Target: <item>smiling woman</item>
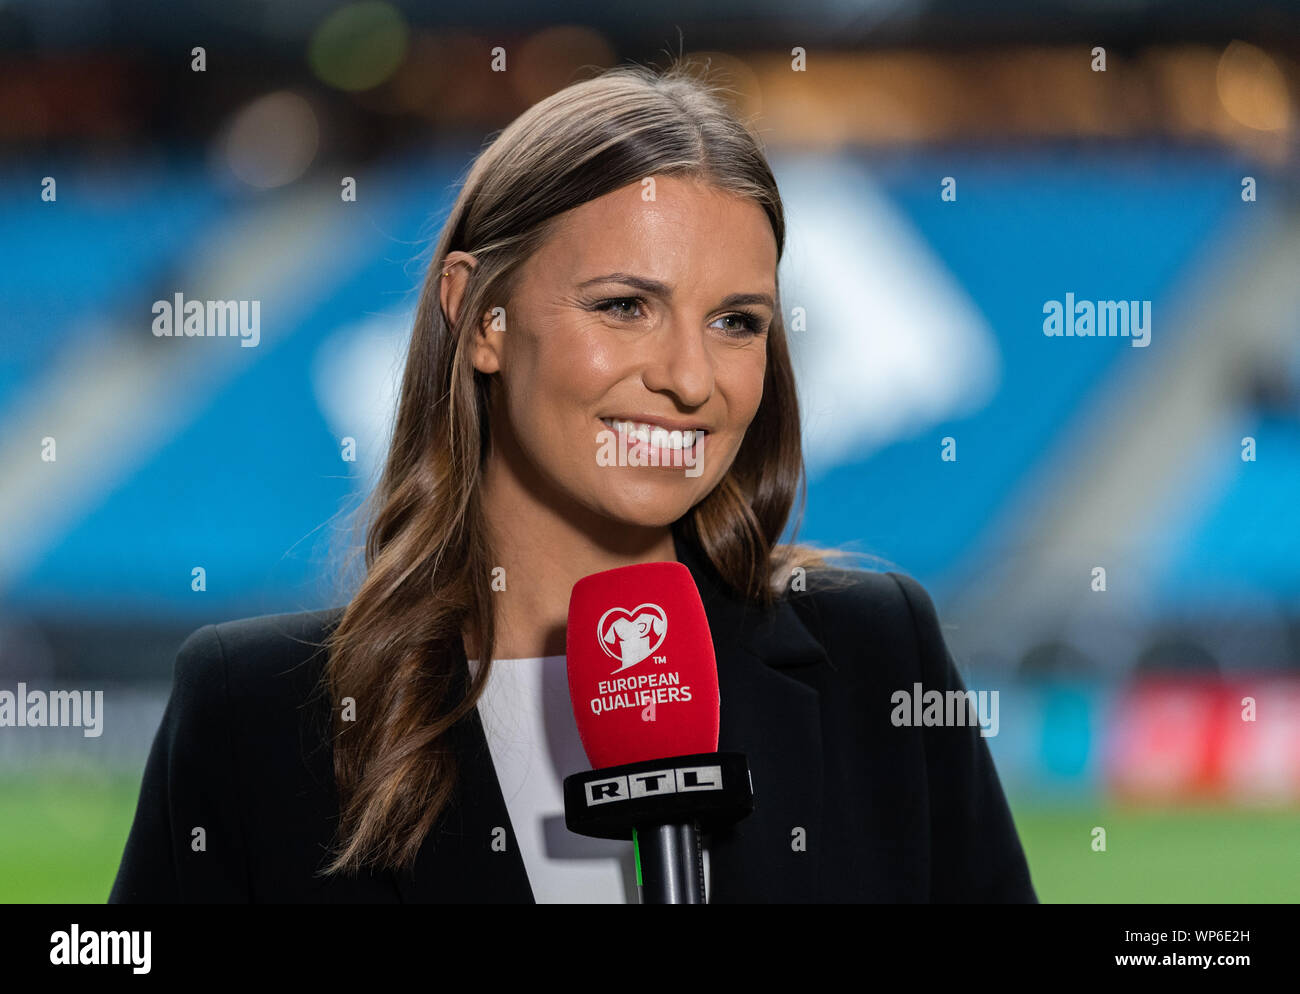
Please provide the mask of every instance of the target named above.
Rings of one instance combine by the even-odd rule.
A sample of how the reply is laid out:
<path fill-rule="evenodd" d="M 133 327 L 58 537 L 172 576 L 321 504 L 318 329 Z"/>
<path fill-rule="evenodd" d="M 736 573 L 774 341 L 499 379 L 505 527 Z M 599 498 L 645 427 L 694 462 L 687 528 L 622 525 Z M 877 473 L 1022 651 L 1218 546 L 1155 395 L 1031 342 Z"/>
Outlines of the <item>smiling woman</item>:
<path fill-rule="evenodd" d="M 559 780 L 581 769 L 581 749 L 562 680 L 569 592 L 582 577 L 631 563 L 682 561 L 699 587 L 716 647 L 723 747 L 748 753 L 756 792 L 755 814 L 706 846 L 709 900 L 1035 900 L 1023 855 L 986 746 L 970 725 L 901 727 L 890 721 L 892 691 L 922 685 L 942 693 L 963 690 L 927 595 L 911 578 L 829 568 L 833 554 L 780 542 L 803 480 L 800 420 L 776 277 L 786 234 L 780 194 L 756 137 L 687 63 L 661 73 L 629 66 L 568 87 L 531 108 L 503 131 L 474 161 L 439 239 L 416 313 L 389 455 L 370 510 L 364 583 L 344 609 L 225 623 L 197 631 L 180 650 L 172 699 L 156 741 L 112 900 L 635 900 L 635 886 L 604 853 L 579 850 L 563 825 Z M 196 857 L 188 825 L 220 843 Z"/>
<path fill-rule="evenodd" d="M 331 640 L 330 695 L 401 700 L 392 721 L 349 727 L 339 722 L 334 764 L 346 801 L 340 870 L 380 843 L 389 859 L 414 857 L 451 784 L 453 759 L 436 749 L 409 750 L 412 728 L 432 743 L 473 710 L 488 681 L 492 663 L 477 667 L 464 697 L 450 687 L 458 647 L 474 660 L 538 659 L 563 654 L 569 591 L 582 576 L 627 563 L 675 560 L 674 523 L 697 539 L 731 586 L 759 603 L 770 603 L 796 566 L 821 562 L 807 550 L 777 547 L 801 478 L 799 415 L 776 287 L 785 220 L 775 180 L 754 137 L 685 63 L 663 74 L 627 67 L 569 87 L 532 108 L 506 128 L 474 164 L 446 223 L 418 310 L 393 440 L 369 540 L 370 573 Z M 424 696 L 401 694 L 403 667 L 393 668 L 394 649 L 423 682 Z M 603 458 L 610 432 L 616 432 L 628 458 Z M 391 768 L 374 757 L 404 755 L 404 769 Z M 504 590 L 489 588 L 494 569 L 505 578 Z"/>

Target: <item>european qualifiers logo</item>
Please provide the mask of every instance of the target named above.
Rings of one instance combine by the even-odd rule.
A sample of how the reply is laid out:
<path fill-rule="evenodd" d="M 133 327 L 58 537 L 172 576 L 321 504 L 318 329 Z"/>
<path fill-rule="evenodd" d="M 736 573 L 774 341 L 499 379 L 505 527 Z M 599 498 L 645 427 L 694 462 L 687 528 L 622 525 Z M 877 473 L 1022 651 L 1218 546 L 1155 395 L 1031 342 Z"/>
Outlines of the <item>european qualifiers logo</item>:
<path fill-rule="evenodd" d="M 597 622 L 596 638 L 603 652 L 619 664 L 612 672 L 615 678 L 598 682 L 597 695 L 589 701 L 594 715 L 624 708 L 645 708 L 653 705 L 692 701 L 691 687 L 681 685 L 680 673 L 676 671 L 651 671 L 623 677 L 617 675 L 652 657 L 655 666 L 667 666 L 668 657 L 653 655 L 666 638 L 668 620 L 664 608 L 652 603 L 644 603 L 631 609 L 616 607 L 608 609 Z"/>
<path fill-rule="evenodd" d="M 239 337 L 241 347 L 256 347 L 260 341 L 260 300 L 186 300 L 178 291 L 172 300 L 156 300 L 151 307 L 155 317 L 151 328 L 155 337 Z"/>
<path fill-rule="evenodd" d="M 1151 329 L 1151 301 L 1076 300 L 1074 293 L 1066 293 L 1064 302 L 1057 300 L 1047 300 L 1043 306 L 1043 334 L 1048 337 L 1130 337 L 1131 347 L 1147 347 L 1150 343 Z"/>
<path fill-rule="evenodd" d="M 661 645 L 666 635 L 667 623 L 666 612 L 656 604 L 646 603 L 629 610 L 619 607 L 610 608 L 600 618 L 597 625 L 597 633 L 602 650 L 621 665 L 612 672 L 617 673 L 646 659 Z"/>

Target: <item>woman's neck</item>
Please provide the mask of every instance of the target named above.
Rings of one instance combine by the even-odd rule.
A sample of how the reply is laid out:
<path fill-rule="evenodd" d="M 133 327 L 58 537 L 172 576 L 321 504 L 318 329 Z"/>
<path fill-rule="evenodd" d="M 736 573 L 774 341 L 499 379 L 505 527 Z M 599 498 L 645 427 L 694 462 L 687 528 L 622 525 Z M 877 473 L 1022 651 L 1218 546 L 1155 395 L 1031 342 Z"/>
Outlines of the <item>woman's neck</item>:
<path fill-rule="evenodd" d="M 524 480 L 504 461 L 491 457 L 485 470 L 481 498 L 489 540 L 502 574 L 497 574 L 492 586 L 496 632 L 493 659 L 531 658 L 564 654 L 568 603 L 573 585 L 582 577 L 604 570 L 635 563 L 677 560 L 671 526 L 639 527 L 608 519 L 574 503 L 561 511 L 557 499 L 545 500 L 538 480 Z M 470 658 L 477 658 L 477 646 L 465 644 Z"/>

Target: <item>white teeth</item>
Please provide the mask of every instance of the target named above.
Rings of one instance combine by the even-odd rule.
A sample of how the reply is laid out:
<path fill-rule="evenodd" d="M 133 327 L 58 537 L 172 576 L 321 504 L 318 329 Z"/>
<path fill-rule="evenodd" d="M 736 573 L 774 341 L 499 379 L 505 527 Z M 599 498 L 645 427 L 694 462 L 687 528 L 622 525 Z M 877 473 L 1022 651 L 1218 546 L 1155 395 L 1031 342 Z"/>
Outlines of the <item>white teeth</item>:
<path fill-rule="evenodd" d="M 626 435 L 631 439 L 640 441 L 657 448 L 676 450 L 692 448 L 696 443 L 697 439 L 705 433 L 703 429 L 675 430 L 670 431 L 660 426 L 615 419 L 601 419 L 609 426 Z"/>

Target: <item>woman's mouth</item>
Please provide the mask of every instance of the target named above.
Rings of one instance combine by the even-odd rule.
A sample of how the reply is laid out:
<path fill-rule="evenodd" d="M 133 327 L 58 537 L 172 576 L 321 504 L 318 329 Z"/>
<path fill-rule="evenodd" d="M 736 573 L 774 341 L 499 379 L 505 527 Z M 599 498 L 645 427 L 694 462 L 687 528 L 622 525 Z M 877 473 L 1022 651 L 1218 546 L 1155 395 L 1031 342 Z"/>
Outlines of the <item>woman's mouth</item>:
<path fill-rule="evenodd" d="M 694 449 L 708 433 L 704 428 L 669 430 L 659 425 L 614 418 L 599 419 L 608 427 L 627 437 L 629 444 L 640 443 L 649 448 L 671 451 L 688 451 Z"/>

